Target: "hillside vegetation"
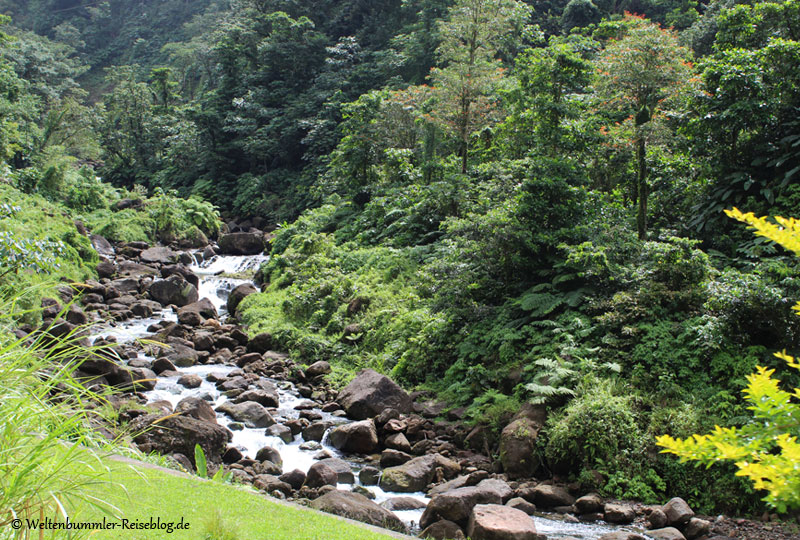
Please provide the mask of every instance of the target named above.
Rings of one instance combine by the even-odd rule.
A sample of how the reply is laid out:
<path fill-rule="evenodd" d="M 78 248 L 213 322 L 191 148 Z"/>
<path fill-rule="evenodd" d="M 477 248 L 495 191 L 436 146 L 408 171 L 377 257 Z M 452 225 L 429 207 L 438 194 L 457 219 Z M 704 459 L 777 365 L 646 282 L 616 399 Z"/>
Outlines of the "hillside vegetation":
<path fill-rule="evenodd" d="M 703 512 L 761 513 L 763 496 L 725 464 L 702 471 L 657 451 L 656 436 L 686 437 L 715 427 L 745 426 L 751 416 L 740 392 L 759 365 L 795 389 L 800 378 L 774 351 L 797 352 L 800 322 L 791 310 L 800 293 L 797 259 L 766 238 L 753 236 L 722 213 L 733 206 L 760 216 L 800 214 L 800 0 L 623 1 L 415 0 L 346 1 L 210 0 L 199 2 L 32 0 L 0 3 L 8 15 L 0 41 L 0 196 L 10 207 L 0 215 L 0 273 L 0 291 L 41 279 L 21 268 L 80 280 L 92 274 L 96 256 L 72 220 L 112 240 L 181 241 L 199 248 L 219 233 L 217 206 L 225 216 L 263 218 L 277 227 L 270 260 L 258 273 L 264 290 L 243 300 L 240 316 L 253 332 L 268 331 L 298 362 L 331 361 L 337 385 L 367 366 L 446 399 L 454 415 L 483 428 L 486 447 L 495 451 L 499 431 L 525 402 L 547 405 L 549 418 L 537 441 L 538 474 L 579 481 L 605 495 L 654 502 L 677 493 Z M 9 246 L 26 239 L 24 265 L 9 258 Z"/>

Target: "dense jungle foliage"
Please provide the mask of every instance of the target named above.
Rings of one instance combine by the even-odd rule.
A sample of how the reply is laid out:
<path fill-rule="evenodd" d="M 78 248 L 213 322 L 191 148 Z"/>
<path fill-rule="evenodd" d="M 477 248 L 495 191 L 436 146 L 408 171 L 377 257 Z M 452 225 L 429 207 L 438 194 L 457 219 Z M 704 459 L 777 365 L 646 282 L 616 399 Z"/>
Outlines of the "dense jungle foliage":
<path fill-rule="evenodd" d="M 270 262 L 259 271 L 265 292 L 247 297 L 238 313 L 253 330 L 268 330 L 299 361 L 330 360 L 341 383 L 363 366 L 378 369 L 407 384 L 436 392 L 493 438 L 524 401 L 548 405 L 549 419 L 539 438 L 540 472 L 576 479 L 608 495 L 652 502 L 677 494 L 704 511 L 760 512 L 762 494 L 720 464 L 706 472 L 657 452 L 656 435 L 679 436 L 748 423 L 750 416 L 740 392 L 757 365 L 775 370 L 776 378 L 798 387 L 798 374 L 771 353 L 782 349 L 796 355 L 800 323 L 790 310 L 800 295 L 798 262 L 778 245 L 748 232 L 722 213 L 733 206 L 762 215 L 800 216 L 800 0 L 568 0 L 292 0 L 106 0 L 0 0 L 0 12 L 9 14 L 0 43 L 0 149 L 5 207 L 0 216 L 0 250 L 24 239 L 31 244 L 18 259 L 43 271 L 55 264 L 74 278 L 92 270 L 93 253 L 70 219 L 114 240 L 161 239 L 200 244 L 218 230 L 214 204 L 229 216 L 264 218 L 278 225 Z M 59 227 L 34 228 L 28 212 L 50 212 Z M 11 287 L 28 276 L 14 265 L 1 284 Z M 144 210 L 117 210 L 119 199 L 141 199 Z M 13 254 L 0 251 L 0 265 L 10 266 Z"/>

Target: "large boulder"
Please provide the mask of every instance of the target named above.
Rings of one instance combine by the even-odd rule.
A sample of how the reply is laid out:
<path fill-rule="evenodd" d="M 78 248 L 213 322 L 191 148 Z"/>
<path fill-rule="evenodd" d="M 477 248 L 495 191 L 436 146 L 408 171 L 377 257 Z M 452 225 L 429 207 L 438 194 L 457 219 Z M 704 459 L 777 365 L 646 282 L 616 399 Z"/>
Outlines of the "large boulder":
<path fill-rule="evenodd" d="M 355 477 L 349 464 L 345 461 L 338 458 L 333 457 L 320 460 L 318 463 L 324 464 L 337 473 L 337 482 L 344 484 L 353 484 L 355 481 Z"/>
<path fill-rule="evenodd" d="M 165 279 L 153 282 L 150 286 L 149 291 L 150 297 L 165 306 L 172 304 L 180 307 L 188 305 L 198 301 L 199 297 L 197 288 L 186 280 L 182 275 L 174 274 Z"/>
<path fill-rule="evenodd" d="M 652 538 L 656 540 L 686 540 L 686 537 L 677 529 L 673 527 L 665 527 L 667 528 L 657 529 L 647 531 L 647 535 Z"/>
<path fill-rule="evenodd" d="M 266 246 L 262 233 L 237 232 L 229 234 L 221 235 L 218 241 L 219 249 L 221 254 L 230 255 L 254 255 L 262 253 Z"/>
<path fill-rule="evenodd" d="M 145 263 L 149 263 L 172 264 L 178 261 L 179 254 L 166 247 L 157 246 L 146 249 L 140 253 L 140 260 Z"/>
<path fill-rule="evenodd" d="M 94 248 L 99 255 L 108 256 L 112 256 L 115 254 L 115 250 L 109 241 L 100 235 L 93 234 L 89 236 L 89 237 L 92 244 Z"/>
<path fill-rule="evenodd" d="M 564 506 L 570 506 L 575 503 L 575 498 L 563 487 L 546 484 L 540 484 L 532 488 L 527 488 L 519 490 L 520 496 L 542 508 L 554 508 Z"/>
<path fill-rule="evenodd" d="M 478 504 L 492 504 L 501 505 L 503 501 L 499 493 L 491 487 L 467 486 L 436 495 L 430 501 L 420 520 L 420 527 L 426 527 L 441 519 L 452 521 L 462 526 L 466 526 L 473 508 Z"/>
<path fill-rule="evenodd" d="M 228 297 L 226 305 L 228 312 L 232 314 L 235 314 L 237 308 L 243 299 L 250 295 L 258 292 L 258 289 L 252 283 L 245 283 L 239 285 L 232 290 Z"/>
<path fill-rule="evenodd" d="M 344 452 L 365 454 L 374 450 L 378 445 L 378 440 L 377 431 L 373 420 L 372 419 L 340 425 L 331 430 L 329 436 L 331 444 L 337 449 Z"/>
<path fill-rule="evenodd" d="M 386 408 L 393 408 L 402 413 L 410 412 L 412 405 L 412 400 L 407 393 L 389 378 L 369 368 L 360 372 L 339 394 L 337 400 L 347 413 L 349 417 L 360 420 L 376 416 Z"/>
<path fill-rule="evenodd" d="M 267 410 L 267 409 L 258 403 L 251 401 L 240 403 L 232 403 L 228 401 L 217 407 L 216 411 L 226 414 L 235 420 L 244 423 L 246 426 L 254 428 L 266 428 L 276 423 L 274 419 Z"/>
<path fill-rule="evenodd" d="M 679 497 L 674 497 L 662 507 L 662 509 L 667 518 L 668 525 L 678 527 L 688 523 L 691 518 L 694 517 L 694 511 L 689 506 L 686 501 Z"/>
<path fill-rule="evenodd" d="M 166 415 L 159 413 L 145 415 L 134 419 L 130 425 L 130 431 L 135 434 L 134 441 L 142 452 L 148 453 L 153 451 L 166 455 L 178 453 L 188 457 L 193 463 L 195 452 L 195 446 L 199 444 L 209 462 L 219 463 L 228 443 L 232 437 L 231 432 L 218 424 L 182 415 Z"/>
<path fill-rule="evenodd" d="M 177 313 L 178 317 L 178 321 L 182 324 L 189 324 L 195 326 L 197 325 L 191 323 L 198 319 L 201 322 L 206 319 L 217 319 L 217 312 L 215 307 L 209 299 L 205 297 L 197 301 L 179 308 Z"/>
<path fill-rule="evenodd" d="M 526 407 L 501 431 L 500 442 L 500 458 L 504 471 L 510 478 L 531 477 L 536 473 L 539 463 L 536 457 L 536 443 L 539 432 L 545 422 L 545 414 L 543 409 Z"/>
<path fill-rule="evenodd" d="M 380 482 L 381 488 L 387 491 L 404 492 L 417 492 L 425 490 L 436 474 L 437 467 L 441 467 L 449 478 L 461 472 L 459 464 L 439 454 L 430 454 L 415 458 L 401 465 L 384 469 Z"/>
<path fill-rule="evenodd" d="M 400 532 L 406 532 L 406 527 L 396 515 L 375 503 L 362 495 L 356 493 L 333 490 L 311 502 L 310 506 L 315 509 Z"/>
<path fill-rule="evenodd" d="M 127 260 L 122 260 L 117 263 L 116 270 L 117 275 L 122 278 L 128 277 L 129 278 L 140 278 L 150 276 L 158 276 L 160 272 L 151 266 L 146 265 Z"/>
<path fill-rule="evenodd" d="M 467 535 L 472 540 L 539 540 L 546 537 L 537 533 L 533 519 L 524 512 L 510 507 L 493 504 L 480 504 L 473 507 L 467 528 Z"/>
<path fill-rule="evenodd" d="M 210 404 L 206 401 L 197 397 L 186 397 L 179 402 L 175 407 L 175 413 L 212 423 L 217 424 L 216 414 Z"/>
<path fill-rule="evenodd" d="M 326 464 L 317 462 L 310 467 L 305 477 L 305 485 L 312 488 L 319 488 L 327 485 L 336 486 L 338 477 L 336 472 Z"/>

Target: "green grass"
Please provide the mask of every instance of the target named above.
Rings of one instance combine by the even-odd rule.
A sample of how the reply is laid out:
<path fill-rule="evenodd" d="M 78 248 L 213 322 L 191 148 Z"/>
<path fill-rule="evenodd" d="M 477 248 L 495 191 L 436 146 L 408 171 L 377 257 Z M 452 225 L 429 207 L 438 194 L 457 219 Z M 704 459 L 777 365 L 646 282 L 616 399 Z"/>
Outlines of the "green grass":
<path fill-rule="evenodd" d="M 178 540 L 317 540 L 384 540 L 393 538 L 329 516 L 276 501 L 243 487 L 189 477 L 173 475 L 163 470 L 114 461 L 106 461 L 108 484 L 95 484 L 89 488 L 88 493 L 117 507 L 115 514 L 134 522 L 160 518 L 162 522 L 180 522 L 182 518 L 189 526 L 189 530 L 177 530 L 169 534 L 163 531 L 94 531 L 91 539 Z M 71 514 L 72 522 L 102 520 L 103 514 L 97 509 L 84 504 Z M 106 515 L 108 521 L 116 518 Z"/>

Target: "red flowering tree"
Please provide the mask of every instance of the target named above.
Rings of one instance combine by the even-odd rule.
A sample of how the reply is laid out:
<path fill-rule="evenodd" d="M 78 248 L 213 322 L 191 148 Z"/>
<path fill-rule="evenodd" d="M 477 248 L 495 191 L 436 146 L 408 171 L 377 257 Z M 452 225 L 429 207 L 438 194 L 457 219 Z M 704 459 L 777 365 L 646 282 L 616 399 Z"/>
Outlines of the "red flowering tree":
<path fill-rule="evenodd" d="M 497 118 L 498 101 L 497 90 L 503 79 L 504 71 L 500 62 L 496 57 L 502 41 L 520 27 L 530 12 L 530 8 L 518 0 L 458 0 L 450 10 L 448 20 L 440 25 L 442 41 L 436 53 L 444 67 L 431 70 L 431 80 L 438 99 L 433 115 L 437 122 L 456 137 L 459 145 L 458 152 L 462 159 L 462 172 L 466 172 L 468 160 L 469 138 L 472 133 L 484 127 Z"/>
<path fill-rule="evenodd" d="M 692 67 L 689 62 L 690 52 L 678 44 L 676 33 L 637 16 L 627 14 L 623 24 L 619 26 L 621 35 L 616 39 L 610 39 L 600 57 L 596 78 L 595 89 L 608 106 L 617 108 L 630 116 L 629 120 L 633 122 L 632 139 L 636 152 L 636 172 L 637 226 L 639 239 L 645 240 L 647 232 L 647 200 L 649 192 L 646 147 L 648 137 L 657 129 L 654 120 L 658 119 L 667 104 L 676 97 L 687 94 L 688 86 L 692 81 Z"/>

